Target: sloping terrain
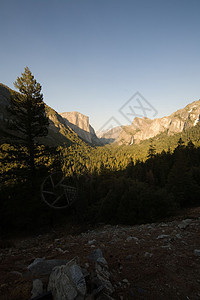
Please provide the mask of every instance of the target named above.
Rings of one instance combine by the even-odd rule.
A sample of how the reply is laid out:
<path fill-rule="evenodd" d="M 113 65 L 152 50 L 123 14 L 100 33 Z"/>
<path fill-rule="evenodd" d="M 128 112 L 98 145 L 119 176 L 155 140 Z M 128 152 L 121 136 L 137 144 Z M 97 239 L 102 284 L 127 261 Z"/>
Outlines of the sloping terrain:
<path fill-rule="evenodd" d="M 82 114 L 78 112 L 62 112 L 64 113 L 60 113 L 60 114 L 65 122 L 65 124 L 71 128 L 72 130 L 76 132 L 78 136 L 90 144 L 101 145 L 101 143 L 97 136 L 96 135 L 95 131 L 89 122 L 89 117 Z"/>
<path fill-rule="evenodd" d="M 47 105 L 45 105 L 46 113 L 49 119 L 49 125 L 48 134 L 46 137 L 38 138 L 37 141 L 51 146 L 63 145 L 64 144 L 69 145 L 74 143 L 78 144 L 83 142 L 74 131 L 70 127 L 66 125 L 65 121 L 63 119 L 57 112 Z M 12 117 L 8 112 L 7 107 L 10 102 L 10 97 L 13 91 L 4 85 L 0 83 L 0 125 L 1 143 L 9 143 L 16 140 L 16 136 L 19 134 L 13 130 L 9 129 L 7 125 L 10 121 Z"/>
<path fill-rule="evenodd" d="M 82 232 L 82 228 L 74 226 L 53 230 L 50 233 L 24 239 L 18 239 L 7 241 L 1 241 L 0 258 L 1 263 L 0 270 L 0 298 L 3 300 L 23 300 L 31 298 L 32 278 L 27 278 L 27 267 L 35 258 L 58 259 L 64 259 L 69 260 L 77 256 L 79 257 L 80 265 L 88 270 L 92 267 L 88 260 L 88 255 L 95 249 L 100 248 L 108 264 L 111 275 L 111 281 L 115 291 L 111 297 L 115 299 L 200 299 L 200 207 L 188 210 L 182 211 L 180 215 L 162 222 L 150 224 L 130 226 L 120 226 L 102 225 L 96 228 Z"/>

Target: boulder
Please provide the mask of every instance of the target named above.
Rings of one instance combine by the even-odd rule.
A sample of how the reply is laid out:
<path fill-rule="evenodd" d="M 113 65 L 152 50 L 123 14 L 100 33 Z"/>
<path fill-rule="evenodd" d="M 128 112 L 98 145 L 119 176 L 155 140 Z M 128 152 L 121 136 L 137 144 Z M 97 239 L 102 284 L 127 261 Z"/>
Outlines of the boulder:
<path fill-rule="evenodd" d="M 179 224 L 178 225 L 179 228 L 182 229 L 186 229 L 186 227 L 188 227 L 192 221 L 192 219 L 186 219 L 184 220 Z"/>
<path fill-rule="evenodd" d="M 42 294 L 43 292 L 43 284 L 41 280 L 37 279 L 33 280 L 33 287 L 31 292 L 32 296 L 32 297 L 36 297 Z"/>
<path fill-rule="evenodd" d="M 51 272 L 54 267 L 64 265 L 67 263 L 67 260 L 57 259 L 47 260 L 44 258 L 36 258 L 28 267 L 29 272 L 31 273 L 32 277 L 36 278 L 40 278 L 41 277 L 50 275 Z"/>
<path fill-rule="evenodd" d="M 77 258 L 75 258 L 67 263 L 66 265 L 59 266 L 54 268 L 51 274 L 49 279 L 48 290 L 49 292 L 51 289 L 54 299 L 55 300 L 61 300 L 59 299 L 66 300 L 83 299 L 86 294 L 86 284 L 83 273 L 77 263 Z"/>

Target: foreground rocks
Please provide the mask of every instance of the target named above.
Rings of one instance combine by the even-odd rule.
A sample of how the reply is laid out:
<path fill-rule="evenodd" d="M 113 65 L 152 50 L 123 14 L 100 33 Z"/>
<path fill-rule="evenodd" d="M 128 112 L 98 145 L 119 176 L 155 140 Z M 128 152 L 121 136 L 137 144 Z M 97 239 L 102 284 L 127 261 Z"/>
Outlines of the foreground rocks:
<path fill-rule="evenodd" d="M 48 291 L 51 291 L 53 295 L 53 299 L 57 300 L 61 299 L 65 300 L 78 299 L 82 299 L 86 296 L 86 292 L 87 292 L 85 279 L 80 267 L 79 266 L 76 259 L 73 259 L 65 265 L 55 267 L 50 275 L 50 277 L 48 285 Z"/>
<path fill-rule="evenodd" d="M 68 262 L 61 260 L 47 260 L 39 258 L 35 259 L 28 267 L 31 276 L 35 278 L 36 274 L 38 278 L 33 280 L 33 287 L 31 292 L 32 298 L 44 295 L 47 292 L 51 292 L 52 298 L 55 300 L 92 299 L 96 298 L 100 300 L 102 296 L 106 299 L 113 299 L 109 296 L 115 291 L 110 280 L 110 275 L 108 265 L 100 249 L 96 249 L 87 257 L 93 264 L 90 273 L 85 269 L 80 267 L 79 258 L 76 257 Z M 86 267 L 90 267 L 88 263 Z"/>
<path fill-rule="evenodd" d="M 159 223 L 131 226 L 118 226 L 102 225 L 94 230 L 81 233 L 75 232 L 76 228 L 68 230 L 64 229 L 55 231 L 48 234 L 21 240 L 9 241 L 0 251 L 0 299 L 5 300 L 26 300 L 37 295 L 37 291 L 47 293 L 50 289 L 55 299 L 57 293 L 62 287 L 59 282 L 63 281 L 73 287 L 74 299 L 165 299 L 200 299 L 200 208 L 196 208 L 190 213 L 185 214 L 178 218 Z"/>

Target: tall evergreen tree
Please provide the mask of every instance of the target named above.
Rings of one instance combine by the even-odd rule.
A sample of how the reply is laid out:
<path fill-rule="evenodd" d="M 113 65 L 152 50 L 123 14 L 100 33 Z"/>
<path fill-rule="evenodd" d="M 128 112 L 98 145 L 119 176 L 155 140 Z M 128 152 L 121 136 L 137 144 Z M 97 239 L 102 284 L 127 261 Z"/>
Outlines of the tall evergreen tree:
<path fill-rule="evenodd" d="M 154 144 L 153 146 L 152 139 L 149 147 L 148 152 L 148 153 L 147 157 L 150 158 L 151 158 L 155 157 L 156 153 L 156 149 Z"/>
<path fill-rule="evenodd" d="M 27 163 L 30 168 L 32 175 L 34 174 L 35 170 L 35 155 L 36 153 L 35 138 L 38 137 L 46 136 L 48 132 L 48 128 L 49 122 L 46 116 L 45 111 L 45 105 L 43 101 L 43 95 L 41 92 L 41 86 L 36 80 L 27 66 L 24 71 L 18 79 L 14 82 L 14 86 L 20 91 L 14 93 L 11 98 L 11 104 L 10 111 L 14 116 L 14 123 L 15 129 L 19 134 L 21 140 L 23 144 L 27 147 L 28 151 L 28 159 Z"/>

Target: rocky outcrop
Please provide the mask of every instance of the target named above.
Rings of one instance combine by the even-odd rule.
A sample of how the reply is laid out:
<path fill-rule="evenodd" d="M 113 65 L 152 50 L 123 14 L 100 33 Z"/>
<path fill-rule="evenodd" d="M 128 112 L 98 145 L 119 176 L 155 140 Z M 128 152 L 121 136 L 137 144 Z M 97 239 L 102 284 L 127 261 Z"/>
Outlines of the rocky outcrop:
<path fill-rule="evenodd" d="M 101 132 L 97 133 L 97 135 L 100 140 L 103 144 L 109 144 L 115 142 L 119 137 L 122 130 L 122 126 L 118 126 L 116 127 L 104 132 Z"/>
<path fill-rule="evenodd" d="M 10 95 L 10 91 L 8 87 L 2 84 L 0 84 L 0 109 L 1 107 L 0 112 L 0 121 L 1 123 L 6 120 L 7 114 L 7 107 L 9 103 Z"/>
<path fill-rule="evenodd" d="M 91 125 L 89 123 L 89 117 L 82 114 L 74 111 L 75 112 L 64 112 L 59 114 L 63 117 L 63 118 L 67 126 L 68 126 L 77 133 L 78 136 L 87 142 L 91 144 L 95 144 L 99 145 L 101 144 L 99 140 L 96 135 L 95 131 Z"/>
<path fill-rule="evenodd" d="M 190 127 L 194 126 L 199 122 L 200 118 L 200 100 L 198 100 L 186 106 L 186 107 L 175 112 L 169 116 L 157 119 L 152 120 L 147 118 L 135 118 L 130 126 L 124 126 L 122 130 L 118 139 L 118 143 L 121 144 L 125 143 L 130 145 L 132 138 L 136 142 L 147 139 L 152 138 L 161 133 L 166 132 L 167 135 L 172 135 L 183 131 Z"/>
<path fill-rule="evenodd" d="M 80 261 L 78 257 L 75 257 L 69 261 L 61 259 L 53 259 L 47 260 L 44 258 L 37 258 L 27 267 L 28 271 L 25 273 L 24 277 L 28 278 L 33 281 L 32 291 L 31 292 L 33 297 L 37 297 L 50 296 L 46 299 L 62 300 L 87 299 L 96 299 L 100 300 L 105 299 L 113 299 L 111 296 L 115 290 L 110 280 L 111 278 L 107 261 L 103 256 L 101 249 L 99 248 L 90 253 L 87 258 L 88 262 L 84 264 L 87 269 L 80 266 Z"/>
<path fill-rule="evenodd" d="M 115 142 L 119 144 L 125 144 L 129 145 L 133 143 L 137 143 L 143 140 L 149 139 L 154 137 L 162 133 L 166 133 L 166 135 L 172 135 L 183 131 L 193 126 L 197 125 L 200 120 L 200 100 L 198 100 L 186 106 L 186 107 L 175 112 L 169 116 L 166 116 L 162 118 L 153 119 L 153 120 L 145 117 L 141 118 L 136 117 L 133 121 L 131 125 L 125 126 L 117 127 L 109 131 L 102 134 L 101 139 L 104 143 L 108 143 Z"/>

